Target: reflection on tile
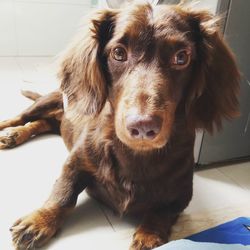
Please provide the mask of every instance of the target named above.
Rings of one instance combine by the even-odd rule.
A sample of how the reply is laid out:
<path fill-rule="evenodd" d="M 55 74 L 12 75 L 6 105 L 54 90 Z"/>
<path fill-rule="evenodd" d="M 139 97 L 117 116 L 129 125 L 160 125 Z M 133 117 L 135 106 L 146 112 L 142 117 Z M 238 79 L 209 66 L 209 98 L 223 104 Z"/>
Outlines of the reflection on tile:
<path fill-rule="evenodd" d="M 30 102 L 28 100 L 24 100 L 20 93 L 21 79 L 21 72 L 16 62 L 15 58 L 9 58 L 11 57 L 5 58 L 0 58 L 0 113 L 0 120 L 4 120 L 8 118 L 12 117 L 16 115 L 25 109 Z"/>
<path fill-rule="evenodd" d="M 230 165 L 232 166 L 227 166 L 218 168 L 219 171 L 236 183 L 244 189 L 250 192 L 250 163 L 248 162 L 245 162 L 241 163 L 237 163 Z"/>
<path fill-rule="evenodd" d="M 18 66 L 20 67 L 22 80 L 23 84 L 22 83 L 22 88 L 36 91 L 42 94 L 45 94 L 55 90 L 55 89 L 59 88 L 59 85 L 58 80 L 56 76 L 57 72 L 57 65 L 55 61 L 56 61 L 54 57 L 30 57 L 26 58 L 20 57 L 16 59 Z"/>
<path fill-rule="evenodd" d="M 208 210 L 208 211 L 197 213 L 188 213 L 184 212 L 180 217 L 175 225 L 174 225 L 171 236 L 171 240 L 181 239 L 191 235 L 202 231 L 216 226 L 223 223 L 227 222 L 239 217 L 250 217 L 250 201 L 242 203 L 237 203 L 232 206 L 227 206 L 227 204 L 222 208 Z"/>
<path fill-rule="evenodd" d="M 229 206 L 234 205 L 238 202 L 240 203 L 244 202 L 249 198 L 249 194 L 238 185 L 230 179 L 221 173 L 216 169 L 205 170 L 196 172 L 194 178 L 194 193 L 193 198 L 189 206 L 186 210 L 189 213 L 209 211 L 219 208 L 223 207 L 227 204 Z"/>

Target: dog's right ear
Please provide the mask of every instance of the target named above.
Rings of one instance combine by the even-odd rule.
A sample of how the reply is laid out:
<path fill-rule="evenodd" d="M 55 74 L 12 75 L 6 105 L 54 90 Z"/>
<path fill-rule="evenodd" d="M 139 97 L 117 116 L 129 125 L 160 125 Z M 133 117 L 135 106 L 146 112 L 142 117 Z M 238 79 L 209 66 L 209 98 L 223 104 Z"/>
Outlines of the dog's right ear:
<path fill-rule="evenodd" d="M 73 41 L 63 54 L 58 76 L 61 82 L 61 89 L 64 95 L 66 95 L 69 106 L 77 104 L 78 112 L 82 114 L 98 114 L 102 109 L 105 103 L 108 92 L 107 79 L 108 79 L 106 69 L 106 61 L 102 53 L 105 46 L 112 36 L 117 14 L 117 11 L 113 10 L 97 11 L 88 22 L 88 24 L 81 30 L 79 32 Z"/>

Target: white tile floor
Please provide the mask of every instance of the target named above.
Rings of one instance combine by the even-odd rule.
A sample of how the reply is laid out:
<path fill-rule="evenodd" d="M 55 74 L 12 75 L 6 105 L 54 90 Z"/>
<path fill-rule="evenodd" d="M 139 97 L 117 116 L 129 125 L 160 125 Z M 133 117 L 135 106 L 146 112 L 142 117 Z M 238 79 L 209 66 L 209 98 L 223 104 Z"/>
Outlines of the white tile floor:
<path fill-rule="evenodd" d="M 0 249 L 7 250 L 13 249 L 8 229 L 15 220 L 37 208 L 45 201 L 55 180 L 59 174 L 67 153 L 60 136 L 41 136 L 17 148 L 10 150 L 0 151 L 0 166 L 1 170 L 0 179 L 0 233 L 1 237 L 0 244 Z M 250 216 L 250 162 L 245 162 L 218 168 L 196 171 L 194 179 L 194 196 L 191 203 L 175 227 L 172 238 L 179 238 L 239 216 Z M 59 250 L 73 249 L 78 250 L 82 249 L 91 250 L 104 249 L 113 250 L 127 250 L 135 227 L 131 222 L 116 217 L 108 210 L 96 202 L 90 199 L 83 193 L 80 198 L 76 210 L 66 221 L 63 229 L 51 243 L 42 249 Z M 58 87 L 55 75 L 56 67 L 52 64 L 53 58 L 0 58 L 0 120 L 9 118 L 20 112 L 31 103 L 20 95 L 20 88 L 26 89 L 37 90 L 41 93 L 45 93 Z"/>

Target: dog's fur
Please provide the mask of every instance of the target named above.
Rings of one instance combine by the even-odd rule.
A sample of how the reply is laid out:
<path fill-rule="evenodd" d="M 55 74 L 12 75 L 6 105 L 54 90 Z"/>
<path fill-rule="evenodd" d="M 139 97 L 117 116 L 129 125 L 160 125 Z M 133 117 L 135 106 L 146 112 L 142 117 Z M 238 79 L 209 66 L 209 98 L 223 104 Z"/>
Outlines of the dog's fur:
<path fill-rule="evenodd" d="M 60 132 L 70 152 L 61 175 L 55 184 L 51 195 L 42 208 L 17 221 L 11 229 L 15 246 L 26 249 L 43 245 L 56 233 L 67 213 L 74 207 L 79 193 L 86 188 L 90 195 L 103 202 L 120 214 L 129 214 L 142 215 L 142 222 L 135 233 L 130 250 L 151 249 L 167 242 L 171 227 L 179 215 L 188 204 L 192 196 L 193 160 L 193 149 L 196 129 L 204 129 L 211 132 L 216 128 L 221 128 L 223 118 L 230 119 L 238 115 L 239 74 L 234 57 L 219 33 L 216 18 L 206 11 L 196 11 L 180 6 L 157 6 L 153 7 L 148 4 L 140 4 L 121 10 L 106 10 L 97 12 L 89 22 L 85 31 L 81 30 L 79 34 L 64 54 L 59 73 L 61 89 L 44 97 L 28 92 L 23 94 L 35 100 L 34 105 L 14 119 L 0 123 L 0 129 L 12 126 L 0 140 L 0 146 L 4 148 L 18 145 L 34 135 L 44 132 Z M 156 117 L 162 120 L 161 130 L 153 140 L 136 139 L 130 136 L 126 127 L 126 116 L 134 113 Z M 176 54 L 179 50 L 184 50 L 188 59 L 186 64 L 177 66 L 174 62 Z M 114 54 L 117 47 L 122 48 L 121 58 L 117 58 Z M 62 92 L 65 100 L 63 110 Z"/>

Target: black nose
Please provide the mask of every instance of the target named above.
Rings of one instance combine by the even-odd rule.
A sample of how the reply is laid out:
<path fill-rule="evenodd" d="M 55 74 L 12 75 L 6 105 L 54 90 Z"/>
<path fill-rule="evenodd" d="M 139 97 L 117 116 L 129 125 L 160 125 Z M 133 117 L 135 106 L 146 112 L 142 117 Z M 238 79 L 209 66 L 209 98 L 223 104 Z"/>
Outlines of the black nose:
<path fill-rule="evenodd" d="M 128 131 L 131 136 L 132 137 L 138 139 L 146 139 L 151 140 L 155 138 L 159 133 L 162 125 L 162 120 L 161 118 L 157 116 L 141 115 L 130 115 L 126 117 L 126 126 Z"/>

